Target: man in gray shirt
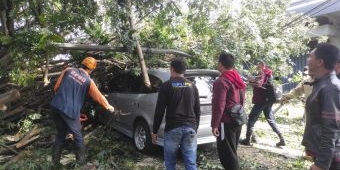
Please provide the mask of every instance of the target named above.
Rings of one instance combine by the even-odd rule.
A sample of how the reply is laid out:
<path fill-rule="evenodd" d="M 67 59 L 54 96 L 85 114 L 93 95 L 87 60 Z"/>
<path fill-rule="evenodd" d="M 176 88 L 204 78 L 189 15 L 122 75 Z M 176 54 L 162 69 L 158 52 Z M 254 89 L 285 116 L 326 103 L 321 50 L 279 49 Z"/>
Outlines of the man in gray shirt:
<path fill-rule="evenodd" d="M 311 94 L 306 101 L 306 125 L 303 137 L 302 145 L 304 145 L 306 149 L 306 153 L 314 158 L 314 164 L 309 168 L 312 170 L 340 170 L 340 81 L 337 77 L 334 70 L 336 64 L 340 57 L 339 50 L 336 46 L 328 44 L 319 44 L 309 55 L 308 61 L 309 73 L 315 76 L 315 81 L 312 83 L 313 89 Z"/>

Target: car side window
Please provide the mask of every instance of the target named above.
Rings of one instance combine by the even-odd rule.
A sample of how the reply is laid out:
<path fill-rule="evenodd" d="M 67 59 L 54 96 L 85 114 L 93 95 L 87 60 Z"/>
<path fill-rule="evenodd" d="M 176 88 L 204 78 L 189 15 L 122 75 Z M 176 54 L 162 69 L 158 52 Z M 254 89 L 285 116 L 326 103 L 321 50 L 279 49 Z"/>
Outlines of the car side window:
<path fill-rule="evenodd" d="M 162 82 L 160 79 L 155 76 L 148 74 L 151 85 L 151 89 L 146 88 L 146 85 L 145 87 L 144 82 L 142 76 L 140 76 L 140 83 L 138 85 L 138 89 L 137 87 L 135 91 L 132 92 L 135 93 L 141 94 L 144 93 L 154 93 L 159 91 L 160 86 Z"/>
<path fill-rule="evenodd" d="M 122 74 L 117 76 L 112 79 L 109 84 L 109 88 L 108 86 L 110 92 L 130 93 L 131 93 L 135 87 L 135 85 L 138 84 L 138 80 L 136 77 L 129 73 L 124 73 Z"/>
<path fill-rule="evenodd" d="M 158 78 L 155 76 L 149 74 L 149 76 L 152 90 L 151 88 L 151 92 L 158 92 L 162 83 L 162 81 Z"/>
<path fill-rule="evenodd" d="M 211 95 L 212 93 L 212 89 L 213 83 L 216 79 L 216 77 L 208 76 L 199 76 L 195 75 L 197 76 L 191 76 L 186 78 L 190 80 L 190 81 L 194 83 L 199 91 L 200 96 L 202 97 L 206 97 Z"/>

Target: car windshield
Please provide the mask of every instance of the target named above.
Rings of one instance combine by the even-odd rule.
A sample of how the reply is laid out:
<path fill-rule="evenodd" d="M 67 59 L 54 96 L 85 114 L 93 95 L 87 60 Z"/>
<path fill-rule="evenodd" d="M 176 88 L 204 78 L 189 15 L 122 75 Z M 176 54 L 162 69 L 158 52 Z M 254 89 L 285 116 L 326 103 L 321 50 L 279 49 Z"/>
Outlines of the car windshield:
<path fill-rule="evenodd" d="M 200 97 L 201 98 L 207 98 L 211 97 L 212 91 L 212 86 L 215 79 L 214 77 L 208 76 L 193 76 L 189 77 L 186 77 L 195 84 L 198 89 Z"/>
<path fill-rule="evenodd" d="M 140 94 L 143 93 L 151 93 L 158 92 L 159 88 L 162 83 L 162 81 L 157 77 L 153 75 L 149 74 L 152 89 L 150 90 L 146 89 L 143 82 L 141 75 L 132 74 L 131 72 L 128 72 L 117 76 L 110 81 L 108 86 L 109 92 L 130 93 Z M 202 102 L 203 97 L 205 99 L 210 99 L 211 97 L 212 91 L 212 87 L 213 83 L 216 78 L 216 77 L 209 75 L 204 75 L 198 74 L 190 75 L 190 74 L 185 76 L 186 78 L 195 84 L 199 91 L 200 97 Z"/>

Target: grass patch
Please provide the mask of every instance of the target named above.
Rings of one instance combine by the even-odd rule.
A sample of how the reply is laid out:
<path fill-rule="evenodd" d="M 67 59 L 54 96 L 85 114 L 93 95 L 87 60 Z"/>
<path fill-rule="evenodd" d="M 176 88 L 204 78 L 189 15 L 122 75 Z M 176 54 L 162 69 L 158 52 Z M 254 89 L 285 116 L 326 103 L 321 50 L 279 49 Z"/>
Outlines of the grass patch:
<path fill-rule="evenodd" d="M 133 140 L 109 128 L 99 127 L 87 140 L 87 156 L 86 161 L 92 164 L 98 169 L 111 169 L 132 170 L 160 170 L 164 169 L 163 162 L 162 149 L 156 149 L 155 153 L 148 155 L 141 154 L 134 148 Z M 274 169 L 287 170 L 294 170 L 307 169 L 312 163 L 299 158 L 297 159 L 288 158 L 281 154 L 277 154 L 266 150 L 262 150 L 254 147 L 245 147 L 240 145 L 238 151 L 240 162 L 240 170 L 270 170 Z M 51 160 L 51 147 L 44 148 L 37 145 L 33 145 L 25 149 L 23 159 L 16 162 L 6 162 L 2 165 L 0 165 L 0 169 L 21 170 L 52 169 Z M 301 143 L 304 127 L 300 117 L 292 117 L 287 111 L 283 110 L 275 114 L 277 123 L 285 138 L 287 146 L 286 147 L 290 149 L 303 150 Z M 199 145 L 198 149 L 198 157 L 197 161 L 199 169 L 204 170 L 224 170 L 217 156 L 216 144 Z M 274 144 L 278 141 L 278 137 L 272 130 L 266 121 L 262 113 L 257 124 L 263 123 L 264 127 L 259 128 L 255 126 L 254 131 L 259 140 L 267 140 Z M 70 163 L 76 161 L 72 150 L 67 150 L 63 152 L 63 159 L 68 159 Z M 74 167 L 68 162 L 58 169 L 83 169 L 80 167 Z M 179 159 L 177 169 L 181 170 L 184 169 L 183 160 Z M 244 125 L 241 138 L 245 136 L 246 127 Z M 44 142 L 52 139 L 45 136 Z M 46 136 L 51 135 L 54 129 L 51 130 Z M 2 137 L 0 142 L 4 142 Z M 67 154 L 73 156 L 64 156 Z M 248 106 L 248 110 L 251 106 L 251 105 Z M 297 106 L 293 106 L 295 109 Z"/>

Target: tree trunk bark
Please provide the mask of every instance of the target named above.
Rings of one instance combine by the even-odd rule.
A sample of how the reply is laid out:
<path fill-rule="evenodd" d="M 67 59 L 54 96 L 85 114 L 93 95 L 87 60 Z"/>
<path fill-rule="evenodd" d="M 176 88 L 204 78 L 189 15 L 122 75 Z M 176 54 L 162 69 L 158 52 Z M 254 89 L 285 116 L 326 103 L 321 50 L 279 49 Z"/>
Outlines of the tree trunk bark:
<path fill-rule="evenodd" d="M 12 147 L 10 147 L 0 143 L 0 146 L 8 150 L 17 155 L 18 155 L 18 152 Z"/>
<path fill-rule="evenodd" d="M 5 113 L 4 112 L 3 116 L 0 118 L 3 119 L 14 116 L 20 114 L 24 111 L 26 110 L 26 108 L 22 106 L 16 108 L 15 109 Z"/>
<path fill-rule="evenodd" d="M 14 163 L 12 162 L 17 162 L 23 159 L 28 155 L 29 155 L 30 151 L 23 151 L 21 152 L 17 155 L 14 157 L 9 161 L 2 166 L 4 169 L 11 169 L 10 166 L 12 164 Z"/>
<path fill-rule="evenodd" d="M 48 79 L 48 71 L 49 67 L 48 69 L 49 63 L 49 55 L 47 52 L 46 57 L 46 63 L 44 72 L 44 76 L 43 80 L 44 82 L 44 86 L 47 86 L 50 82 Z"/>
<path fill-rule="evenodd" d="M 7 5 L 6 0 L 0 0 L 0 15 L 1 19 L 0 17 L 2 28 L 2 32 L 4 35 L 8 35 L 8 31 L 7 29 L 6 22 L 7 18 L 6 17 L 6 13 Z"/>
<path fill-rule="evenodd" d="M 8 31 L 8 34 L 12 36 L 15 34 L 14 23 L 14 19 L 12 18 L 10 13 L 12 12 L 13 6 L 13 1 L 11 0 L 6 0 L 7 6 L 6 14 L 7 18 L 6 23 Z"/>
<path fill-rule="evenodd" d="M 78 50 L 97 51 L 104 51 L 123 52 L 128 52 L 128 49 L 123 47 L 114 47 L 106 45 L 91 45 L 81 44 L 61 43 L 55 43 L 51 42 L 47 44 L 49 45 L 56 46 L 60 49 L 63 50 Z M 186 57 L 191 57 L 190 55 L 184 52 L 178 50 L 172 49 L 165 49 L 153 48 L 149 48 L 141 47 L 141 49 L 144 53 L 145 52 L 153 54 L 172 54 L 181 56 Z M 55 63 L 54 60 L 53 62 L 49 62 L 51 63 Z"/>
<path fill-rule="evenodd" d="M 142 50 L 137 37 L 134 38 L 136 38 L 135 43 L 136 41 L 136 50 L 139 58 L 139 62 L 141 69 L 141 70 L 143 77 L 144 85 L 149 89 L 151 89 L 151 85 L 149 77 L 147 72 L 147 68 L 145 62 Z M 134 18 L 133 7 L 131 1 L 132 0 L 127 0 L 128 4 L 129 12 L 129 18 L 130 28 L 131 30 L 135 30 L 135 22 Z"/>
<path fill-rule="evenodd" d="M 4 104 L 0 104 L 0 111 L 4 111 L 7 110 L 7 106 Z"/>
<path fill-rule="evenodd" d="M 4 104 L 9 103 L 18 99 L 19 99 L 20 96 L 20 92 L 18 90 L 14 89 L 15 90 L 11 90 L 5 93 L 0 95 L 0 104 Z"/>
<path fill-rule="evenodd" d="M 39 134 L 43 132 L 46 128 L 45 127 L 41 128 L 38 128 L 36 127 L 32 130 L 26 135 L 22 138 L 22 140 L 15 145 L 16 147 L 16 149 L 20 149 L 39 138 L 40 136 Z"/>
<path fill-rule="evenodd" d="M 16 148 L 19 149 L 20 149 L 26 146 L 31 143 L 40 138 L 40 135 L 37 135 L 32 137 L 28 139 L 25 139 L 24 141 L 24 139 L 17 144 L 16 143 Z"/>
<path fill-rule="evenodd" d="M 8 67 L 11 67 L 9 63 L 10 63 L 11 59 L 10 54 L 8 54 L 4 55 L 4 56 L 0 58 L 0 64 L 5 71 L 6 71 L 10 68 Z"/>
<path fill-rule="evenodd" d="M 0 11 L 1 22 L 2 28 L 2 32 L 4 35 L 8 35 L 8 31 L 6 25 L 6 11 L 4 10 L 5 11 Z"/>

